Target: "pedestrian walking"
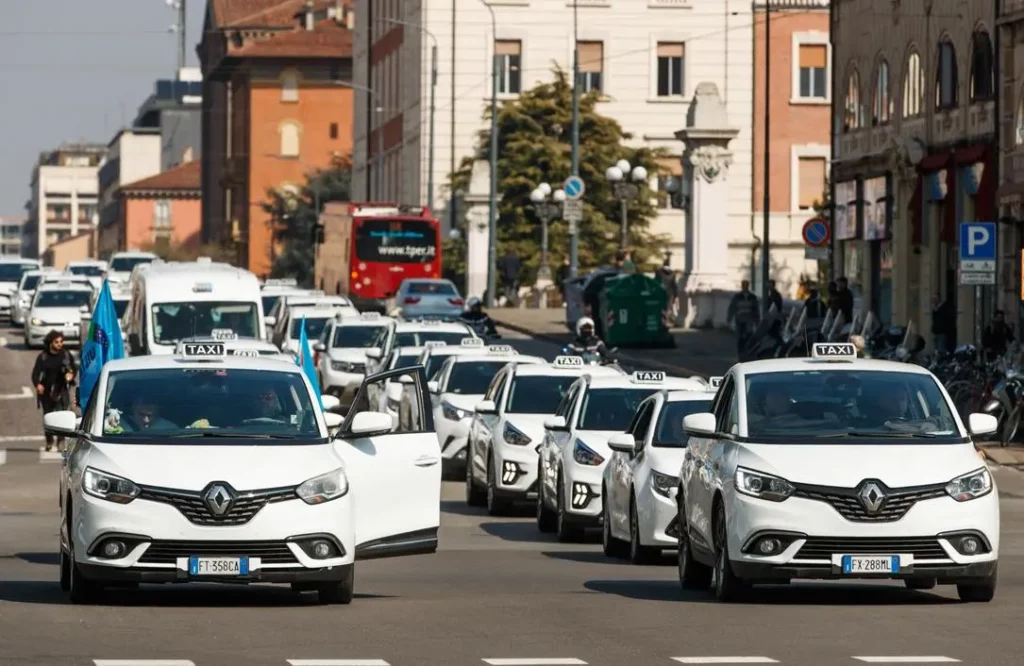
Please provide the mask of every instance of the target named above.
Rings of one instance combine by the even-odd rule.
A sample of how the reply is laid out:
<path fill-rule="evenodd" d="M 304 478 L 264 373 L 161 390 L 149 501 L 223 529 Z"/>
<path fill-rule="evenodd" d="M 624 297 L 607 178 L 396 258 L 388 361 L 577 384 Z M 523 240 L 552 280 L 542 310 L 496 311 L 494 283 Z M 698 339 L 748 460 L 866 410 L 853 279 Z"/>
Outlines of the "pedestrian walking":
<path fill-rule="evenodd" d="M 42 410 L 43 415 L 57 411 L 64 411 L 70 409 L 72 405 L 70 389 L 73 385 L 78 372 L 73 356 L 64 346 L 64 338 L 58 331 L 52 331 L 44 338 L 44 347 L 37 357 L 31 375 L 31 381 L 37 396 L 37 407 Z M 52 450 L 54 443 L 54 436 L 46 434 L 46 451 Z"/>
<path fill-rule="evenodd" d="M 498 268 L 508 305 L 512 307 L 516 306 L 518 302 L 517 298 L 521 265 L 521 261 L 511 248 L 498 260 Z"/>
<path fill-rule="evenodd" d="M 739 359 L 743 359 L 743 352 L 752 334 L 760 322 L 759 300 L 750 290 L 750 284 L 748 280 L 742 280 L 740 291 L 735 294 L 730 303 L 727 314 L 727 321 L 732 324 L 737 337 L 737 355 Z"/>

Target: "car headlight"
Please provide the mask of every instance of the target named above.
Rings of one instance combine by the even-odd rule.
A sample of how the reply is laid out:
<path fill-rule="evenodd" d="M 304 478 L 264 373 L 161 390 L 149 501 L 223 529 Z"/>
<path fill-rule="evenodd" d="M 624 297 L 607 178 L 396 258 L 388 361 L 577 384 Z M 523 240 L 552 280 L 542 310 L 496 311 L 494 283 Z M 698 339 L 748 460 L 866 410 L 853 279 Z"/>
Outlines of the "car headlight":
<path fill-rule="evenodd" d="M 121 504 L 127 504 L 134 500 L 140 493 L 138 486 L 128 479 L 88 467 L 84 472 L 82 480 L 82 488 L 86 494 L 105 500 Z"/>
<path fill-rule="evenodd" d="M 503 439 L 510 444 L 521 446 L 527 446 L 532 440 L 524 433 L 510 424 L 506 423 L 503 430 Z"/>
<path fill-rule="evenodd" d="M 652 471 L 651 481 L 654 492 L 667 498 L 671 497 L 671 490 L 678 487 L 679 481 L 678 477 L 662 474 L 656 471 Z"/>
<path fill-rule="evenodd" d="M 362 373 L 363 371 L 361 365 L 345 361 L 331 361 L 330 363 L 331 369 L 338 372 L 355 373 Z"/>
<path fill-rule="evenodd" d="M 947 484 L 945 490 L 952 498 L 959 502 L 967 501 L 979 498 L 988 494 L 992 491 L 993 487 L 992 477 L 987 469 L 983 468 L 954 479 Z"/>
<path fill-rule="evenodd" d="M 576 463 L 587 466 L 598 466 L 604 463 L 605 459 L 599 454 L 586 445 L 580 440 L 576 438 L 573 451 L 573 458 Z"/>
<path fill-rule="evenodd" d="M 444 418 L 455 421 L 460 421 L 470 415 L 469 412 L 456 407 L 447 402 L 442 402 L 442 413 Z"/>
<path fill-rule="evenodd" d="M 296 494 L 306 503 L 311 505 L 324 503 L 346 495 L 349 488 L 347 477 L 342 467 L 332 471 L 310 479 L 302 483 L 296 490 Z"/>
<path fill-rule="evenodd" d="M 793 484 L 782 478 L 739 467 L 735 473 L 735 486 L 738 492 L 754 497 L 771 501 L 780 502 L 790 497 L 794 490 Z"/>
<path fill-rule="evenodd" d="M 32 318 L 30 323 L 34 326 L 41 326 L 43 323 L 41 319 L 37 318 Z"/>

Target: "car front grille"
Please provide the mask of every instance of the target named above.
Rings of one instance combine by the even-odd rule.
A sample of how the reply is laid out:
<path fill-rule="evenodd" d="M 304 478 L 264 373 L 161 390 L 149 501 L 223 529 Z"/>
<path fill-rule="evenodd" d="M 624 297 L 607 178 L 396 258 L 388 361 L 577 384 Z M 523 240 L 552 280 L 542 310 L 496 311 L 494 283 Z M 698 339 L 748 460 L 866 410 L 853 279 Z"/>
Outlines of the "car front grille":
<path fill-rule="evenodd" d="M 168 504 L 173 506 L 193 524 L 208 526 L 234 526 L 246 524 L 267 504 L 297 499 L 295 488 L 280 488 L 240 493 L 234 503 L 224 515 L 216 515 L 208 507 L 200 492 L 186 491 L 152 487 L 142 487 L 139 499 Z"/>
<path fill-rule="evenodd" d="M 263 564 L 298 564 L 297 560 L 285 542 L 273 541 L 183 541 L 161 540 L 152 542 L 140 559 L 139 564 L 175 564 L 178 558 L 187 558 L 193 556 L 216 557 L 259 557 Z"/>
<path fill-rule="evenodd" d="M 857 488 L 845 488 L 799 484 L 794 484 L 795 490 L 793 496 L 827 503 L 848 521 L 855 522 L 893 522 L 901 519 L 917 502 L 946 496 L 945 484 L 898 489 L 885 489 L 886 497 L 881 506 L 876 512 L 869 512 L 860 499 Z"/>
<path fill-rule="evenodd" d="M 935 537 L 886 537 L 854 538 L 828 537 L 809 537 L 794 558 L 799 559 L 830 559 L 834 555 L 870 555 L 911 554 L 916 559 L 948 559 L 948 555 Z"/>

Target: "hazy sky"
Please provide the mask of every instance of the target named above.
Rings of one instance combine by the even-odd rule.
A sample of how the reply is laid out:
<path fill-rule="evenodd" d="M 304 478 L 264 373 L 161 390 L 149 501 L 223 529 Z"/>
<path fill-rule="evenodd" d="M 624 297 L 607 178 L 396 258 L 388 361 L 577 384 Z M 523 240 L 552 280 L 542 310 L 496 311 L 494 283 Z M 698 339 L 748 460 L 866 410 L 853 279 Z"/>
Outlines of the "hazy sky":
<path fill-rule="evenodd" d="M 172 78 L 176 67 L 177 37 L 167 30 L 176 21 L 176 13 L 162 0 L 0 0 L 0 147 L 0 215 L 24 213 L 24 205 L 30 196 L 29 186 L 32 166 L 40 151 L 55 147 L 63 142 L 88 141 L 107 143 L 118 129 L 133 120 L 138 107 L 152 91 L 156 78 Z M 206 0 L 187 0 L 188 19 L 187 42 L 187 66 L 198 66 L 194 47 L 200 36 Z"/>

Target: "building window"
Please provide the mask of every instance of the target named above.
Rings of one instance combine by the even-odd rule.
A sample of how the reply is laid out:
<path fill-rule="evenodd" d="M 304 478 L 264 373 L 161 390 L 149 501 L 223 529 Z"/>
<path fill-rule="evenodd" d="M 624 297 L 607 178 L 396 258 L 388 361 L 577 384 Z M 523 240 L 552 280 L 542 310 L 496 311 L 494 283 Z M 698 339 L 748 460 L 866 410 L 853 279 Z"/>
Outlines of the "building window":
<path fill-rule="evenodd" d="M 993 68 L 993 55 L 991 42 L 987 33 L 983 31 L 978 31 L 973 35 L 972 46 L 971 81 L 971 102 L 992 100 L 994 93 Z"/>
<path fill-rule="evenodd" d="M 280 156 L 285 157 L 298 157 L 300 153 L 300 130 L 298 125 L 293 122 L 285 122 L 280 127 Z"/>
<path fill-rule="evenodd" d="M 921 114 L 924 95 L 924 73 L 921 67 L 920 57 L 917 52 L 911 52 L 907 58 L 903 86 L 903 96 L 902 105 L 904 118 L 916 117 Z"/>
<path fill-rule="evenodd" d="M 577 46 L 580 75 L 579 85 L 583 93 L 595 91 L 599 92 L 603 91 L 603 42 L 577 42 Z"/>
<path fill-rule="evenodd" d="M 97 204 L 86 204 L 80 203 L 78 211 L 78 220 L 80 225 L 90 225 L 93 221 L 93 217 L 98 213 Z"/>
<path fill-rule="evenodd" d="M 860 128 L 863 124 L 863 108 L 859 97 L 860 89 L 859 73 L 854 69 L 849 75 L 845 103 L 845 108 L 844 131 L 848 131 Z"/>
<path fill-rule="evenodd" d="M 873 125 L 884 125 L 890 123 L 892 112 L 892 102 L 889 89 L 889 71 L 887 61 L 881 60 L 877 67 L 875 77 L 875 84 L 873 96 Z"/>
<path fill-rule="evenodd" d="M 681 96 L 684 94 L 684 78 L 685 44 L 681 43 L 658 43 L 657 48 L 657 97 Z"/>
<path fill-rule="evenodd" d="M 499 85 L 498 90 L 500 94 L 519 94 L 521 90 L 521 71 L 522 43 L 518 40 L 496 40 L 495 45 L 496 64 L 499 68 L 498 81 Z"/>
<path fill-rule="evenodd" d="M 171 214 L 171 201 L 164 199 L 154 201 L 154 213 L 152 234 L 154 241 L 169 239 L 172 225 Z"/>
<path fill-rule="evenodd" d="M 658 209 L 685 209 L 684 187 L 682 181 L 683 175 L 682 164 L 679 158 L 658 159 L 657 172 L 657 190 L 658 196 L 657 203 Z"/>
<path fill-rule="evenodd" d="M 798 162 L 798 206 L 800 210 L 807 210 L 812 209 L 823 200 L 825 187 L 826 165 L 826 159 L 822 157 L 799 157 Z"/>
<path fill-rule="evenodd" d="M 46 207 L 46 216 L 48 222 L 63 223 L 70 223 L 71 219 L 71 208 L 70 204 L 48 204 Z"/>
<path fill-rule="evenodd" d="M 827 100 L 827 44 L 800 44 L 799 49 L 799 99 Z"/>
<path fill-rule="evenodd" d="M 337 139 L 339 132 L 338 127 L 338 123 L 330 123 L 329 131 L 330 139 Z"/>
<path fill-rule="evenodd" d="M 939 44 L 936 95 L 936 109 L 948 109 L 955 108 L 958 104 L 958 78 L 955 48 L 951 41 L 946 39 Z"/>
<path fill-rule="evenodd" d="M 281 75 L 281 102 L 298 102 L 299 98 L 299 75 L 297 71 L 293 70 L 285 70 Z"/>

